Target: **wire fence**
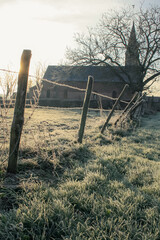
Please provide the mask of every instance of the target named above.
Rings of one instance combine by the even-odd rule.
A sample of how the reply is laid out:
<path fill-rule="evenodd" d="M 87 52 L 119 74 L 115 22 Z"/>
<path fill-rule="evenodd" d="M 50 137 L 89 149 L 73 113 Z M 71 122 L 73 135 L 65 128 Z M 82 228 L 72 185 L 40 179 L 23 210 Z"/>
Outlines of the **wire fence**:
<path fill-rule="evenodd" d="M 78 142 L 82 144 L 82 139 L 83 137 L 87 112 L 89 109 L 89 99 L 87 104 L 86 109 L 84 109 L 85 103 L 83 106 L 80 124 L 78 118 L 81 116 L 78 114 L 76 119 L 72 119 L 72 115 L 70 111 L 65 111 L 65 116 L 70 115 L 67 119 L 68 123 L 66 125 L 66 120 L 63 119 L 64 116 L 56 119 L 56 116 L 46 121 L 45 116 L 40 116 L 44 120 L 40 121 L 39 120 L 37 115 L 32 118 L 35 108 L 52 108 L 39 106 L 37 101 L 35 106 L 31 101 L 30 107 L 34 106 L 26 118 L 24 118 L 24 115 L 19 117 L 19 112 L 21 111 L 16 111 L 18 103 L 16 99 L 16 105 L 14 111 L 14 120 L 11 124 L 11 117 L 12 116 L 8 117 L 4 107 L 4 116 L 0 115 L 0 123 L 3 128 L 0 132 L 2 133 L 0 139 L 0 150 L 2 158 L 0 157 L 1 166 L 5 165 L 7 160 L 9 159 L 8 164 L 8 172 L 16 172 L 17 159 L 18 155 L 18 150 L 23 156 L 30 148 L 29 152 L 32 156 L 32 151 L 38 154 L 43 154 L 47 151 L 42 151 L 50 146 L 53 149 L 53 144 L 57 145 L 57 141 L 61 141 L 64 146 L 64 141 L 69 143 L 67 144 L 72 144 L 76 137 Z M 118 98 L 113 98 L 109 96 L 96 92 L 92 91 L 92 87 L 90 87 L 90 93 L 110 100 L 115 101 L 111 111 L 104 116 L 106 120 L 104 124 L 101 127 L 99 124 L 101 120 L 104 121 L 104 118 L 100 119 L 103 116 L 100 114 L 97 119 L 96 115 L 88 121 L 90 125 L 90 127 L 87 123 L 87 130 L 92 132 L 93 135 L 97 134 L 100 131 L 102 135 L 109 122 L 117 106 L 120 101 L 126 104 L 131 104 L 131 102 L 120 100 L 128 85 L 125 85 L 123 89 Z M 85 92 L 87 97 L 87 95 L 89 93 L 88 89 L 89 83 L 86 89 L 84 89 L 62 83 L 56 82 L 42 78 L 38 78 L 38 80 L 62 87 L 73 89 L 77 91 Z M 14 74 L 18 74 L 18 83 L 22 74 L 17 73 L 19 72 L 4 69 L 0 69 L 0 71 L 6 72 Z M 18 84 L 17 99 L 22 100 L 18 96 L 21 96 L 22 90 L 20 89 Z M 37 79 L 37 76 L 27 74 L 25 77 L 29 77 Z M 112 125 L 113 124 L 118 122 L 123 123 L 117 120 L 117 113 L 116 115 L 116 122 L 114 118 Z M 14 105 L 15 101 L 13 98 L 9 103 Z M 88 79 L 88 83 L 92 79 L 93 84 L 93 77 L 90 76 Z M 56 154 L 53 150 L 52 154 L 52 157 L 55 158 Z M 30 106 L 25 99 L 26 105 L 25 103 L 24 107 Z M 122 120 L 126 120 L 126 115 L 123 114 Z M 19 142 L 24 147 L 19 149 Z M 10 149 L 8 153 L 8 145 L 10 141 Z M 65 130 L 66 137 L 64 137 L 64 132 L 61 130 Z M 86 111 L 85 119 L 82 117 Z M 99 104 L 100 110 L 104 109 Z M 23 134 L 21 139 L 22 127 L 23 129 Z M 66 108 L 71 110 L 76 108 Z M 21 122 L 21 129 L 19 132 L 20 124 Z M 31 123 L 27 123 L 32 119 Z M 45 158 L 44 154 L 41 158 Z M 86 97 L 84 99 L 84 104 L 86 99 Z M 2 107 L 1 110 L 0 114 L 2 113 Z M 14 162 L 15 166 L 12 167 Z M 60 136 L 58 140 L 57 136 Z M 78 133 L 78 139 L 77 136 L 77 131 Z M 16 119 L 18 121 L 14 121 Z M 11 136 L 9 139 L 9 135 Z M 12 138 L 14 141 L 13 143 Z"/>
<path fill-rule="evenodd" d="M 91 93 L 99 97 L 99 106 L 101 111 L 103 108 L 101 98 L 109 99 L 114 102 L 112 109 L 109 113 L 105 122 L 102 126 L 99 125 L 100 119 L 97 119 L 97 129 L 96 126 L 96 120 L 95 116 L 87 122 L 92 122 L 92 128 L 102 134 L 108 125 L 120 101 L 127 104 L 122 117 L 114 123 L 116 127 L 118 122 L 122 128 L 123 121 L 128 122 L 128 115 L 130 121 L 136 117 L 138 119 L 141 115 L 144 99 L 141 100 L 140 93 L 138 98 L 134 104 L 132 100 L 128 102 L 121 99 L 129 85 L 125 84 L 117 99 L 91 90 L 94 82 L 94 77 L 88 76 L 87 88 L 83 89 L 72 85 L 68 85 L 64 83 L 50 80 L 29 74 L 29 66 L 31 55 L 31 50 L 24 50 L 21 57 L 21 67 L 19 72 L 5 69 L 0 69 L 1 72 L 14 74 L 18 74 L 18 85 L 14 110 L 14 115 L 12 123 L 7 120 L 12 117 L 7 116 L 9 108 L 5 108 L 7 104 L 6 100 L 8 95 L 4 96 L 1 101 L 4 101 L 4 111 L 0 105 L 0 120 L 1 126 L 0 133 L 2 133 L 0 137 L 0 142 L 3 142 L 0 146 L 0 156 L 2 156 L 2 164 L 8 159 L 6 155 L 9 153 L 9 157 L 7 172 L 10 173 L 16 173 L 17 169 L 17 162 L 19 149 L 19 145 L 21 140 L 21 134 L 24 130 L 23 139 L 25 139 L 28 133 L 30 148 L 30 150 L 33 146 L 32 142 L 34 141 L 39 152 L 40 152 L 43 147 L 42 139 L 45 144 L 43 154 L 46 153 L 46 149 L 48 146 L 50 140 L 56 140 L 55 144 L 57 144 L 57 137 L 59 134 L 56 130 L 56 126 L 60 127 L 61 134 L 60 141 L 63 140 L 68 141 L 71 129 L 74 131 L 74 138 L 70 141 L 69 145 L 72 145 L 75 137 L 75 131 L 78 132 L 78 137 L 76 142 L 82 143 L 83 136 L 91 97 Z M 47 125 L 48 131 L 45 131 L 44 126 L 46 124 L 46 120 L 44 116 L 35 116 L 35 127 L 38 127 L 38 135 L 36 140 L 36 133 L 32 131 L 33 125 L 33 121 L 29 128 L 25 128 L 29 121 L 33 116 L 34 111 L 38 105 L 42 88 L 44 82 L 61 87 L 72 89 L 78 91 L 85 92 L 85 96 L 81 115 L 80 126 L 79 123 L 79 113 L 76 119 L 72 119 L 72 113 L 66 110 L 59 119 L 56 119 L 56 113 L 53 120 L 52 116 Z M 24 117 L 24 110 L 26 106 L 26 98 L 28 77 L 36 79 L 37 85 L 33 90 L 33 96 L 30 100 L 30 104 L 33 108 L 26 119 Z M 10 86 L 8 81 L 5 90 L 8 91 Z M 64 139 L 64 135 L 63 128 L 66 132 L 67 139 Z M 9 103 L 13 104 L 14 100 L 11 98 Z M 46 132 L 47 132 L 49 139 L 45 139 Z M 95 132 L 88 135 L 93 135 L 95 141 Z M 8 152 L 8 145 L 10 139 L 10 148 Z M 68 114 L 69 117 L 64 119 L 62 118 Z M 27 145 L 25 141 L 24 146 L 25 151 Z M 9 129 L 11 125 L 10 136 L 9 140 Z M 53 142 L 51 142 L 51 149 L 53 149 Z M 41 132 L 43 137 L 41 140 L 40 137 Z M 66 120 L 68 119 L 68 125 L 66 125 Z M 34 100 L 34 104 L 32 104 L 32 99 Z M 62 145 L 64 146 L 64 141 L 62 141 Z M 90 127 L 88 131 L 92 131 Z M 35 95 L 37 90 L 37 96 Z M 39 125 L 38 123 L 39 119 L 40 118 Z M 52 125 L 53 129 L 50 129 Z M 47 87 L 50 88 L 49 84 Z M 53 135 L 50 133 L 53 132 Z M 33 149 L 34 153 L 35 149 Z M 55 152 L 54 156 L 56 156 Z"/>
<path fill-rule="evenodd" d="M 45 82 L 58 86 L 68 88 L 79 91 L 84 92 L 86 92 L 86 89 L 84 89 L 73 86 L 62 83 L 57 82 L 50 80 L 42 78 L 38 78 L 38 80 L 43 81 L 41 82 Z M 100 97 L 114 101 L 115 101 L 119 98 L 114 98 L 100 93 L 92 91 L 92 94 L 96 95 Z M 4 69 L 0 69 L 0 71 L 5 72 L 16 74 L 20 74 L 18 72 L 10 70 Z M 37 79 L 37 77 L 38 76 L 30 75 L 31 74 L 27 75 L 31 78 L 33 78 Z M 128 102 L 123 100 L 120 100 L 120 102 L 127 104 L 128 104 Z"/>
<path fill-rule="evenodd" d="M 0 140 L 1 145 L 0 146 L 0 152 L 2 152 L 3 159 L 1 161 L 2 164 L 6 162 L 8 158 L 8 148 L 7 146 L 9 143 L 9 141 L 11 122 L 7 120 L 10 119 L 11 121 L 12 116 L 8 116 L 8 112 L 7 112 L 10 106 L 14 107 L 16 100 L 17 99 L 10 99 L 8 103 L 4 98 L 2 101 L 4 106 L 4 110 L 3 112 L 1 107 L 1 111 L 0 114 L 1 130 L 2 136 Z M 28 127 L 28 122 L 31 118 L 36 107 L 37 108 L 53 108 L 51 107 L 44 107 L 37 105 L 39 104 L 34 105 L 30 99 L 26 99 L 26 103 L 25 107 L 33 106 L 33 108 L 31 111 L 30 115 L 25 119 L 24 124 L 23 123 L 25 131 L 30 133 L 29 135 L 35 136 L 35 133 L 32 133 L 32 127 L 26 128 L 26 124 Z M 37 79 L 42 82 L 46 82 L 55 85 L 75 90 L 77 91 L 86 92 L 86 89 L 84 89 L 69 85 L 62 83 L 56 82 L 42 78 L 32 75 L 28 75 L 28 77 Z M 118 100 L 116 99 L 118 98 L 113 98 L 97 92 L 92 91 L 92 94 L 114 101 Z M 10 152 L 9 157 L 11 158 L 14 153 L 18 143 L 19 143 L 21 134 L 19 134 L 15 143 L 15 145 Z M 1 72 L 4 72 L 14 74 L 18 74 L 20 73 L 15 71 L 4 69 L 0 69 Z M 78 130 L 79 126 L 79 124 L 76 125 L 72 128 Z M 97 109 L 89 108 L 89 110 L 93 110 L 95 111 Z M 27 134 L 24 134 L 22 139 L 24 139 L 26 135 Z M 76 108 L 68 108 L 68 107 L 66 108 L 71 110 Z M 41 129 L 37 129 L 38 130 L 40 135 Z M 79 107 L 80 111 L 83 107 Z M 126 104 L 128 102 L 122 101 Z M 5 153 L 7 156 L 5 157 L 4 158 Z M 26 147 L 26 142 L 25 145 Z"/>

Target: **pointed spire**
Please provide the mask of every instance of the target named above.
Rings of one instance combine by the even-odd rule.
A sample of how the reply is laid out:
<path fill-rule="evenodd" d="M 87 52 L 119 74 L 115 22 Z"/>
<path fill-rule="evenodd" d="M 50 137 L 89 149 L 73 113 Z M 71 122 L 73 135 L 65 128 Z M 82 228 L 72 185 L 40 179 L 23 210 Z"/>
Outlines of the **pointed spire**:
<path fill-rule="evenodd" d="M 134 46 L 134 49 L 136 47 L 135 44 L 137 45 L 138 44 L 136 36 L 135 25 L 133 20 L 133 23 L 130 35 L 128 43 L 128 47 L 133 46 Z"/>
<path fill-rule="evenodd" d="M 128 42 L 126 53 L 125 64 L 127 66 L 138 66 L 139 64 L 139 55 L 138 51 L 139 45 L 137 41 L 136 34 L 135 25 L 133 20 L 132 30 L 131 28 L 130 36 Z"/>

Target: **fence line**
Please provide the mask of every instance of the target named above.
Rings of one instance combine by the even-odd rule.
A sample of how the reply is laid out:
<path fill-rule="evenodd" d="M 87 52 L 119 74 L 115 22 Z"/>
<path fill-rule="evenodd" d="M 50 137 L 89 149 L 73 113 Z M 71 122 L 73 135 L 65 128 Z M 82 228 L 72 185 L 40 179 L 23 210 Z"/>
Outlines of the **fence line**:
<path fill-rule="evenodd" d="M 42 78 L 38 78 L 39 79 L 42 81 L 44 81 L 52 84 L 55 85 L 62 87 L 65 87 L 79 91 L 86 92 L 86 89 L 83 89 L 76 87 L 68 85 L 62 83 L 54 82 L 50 80 Z M 109 99 L 113 101 L 115 101 L 119 98 L 114 98 L 100 93 L 92 91 L 92 94 L 97 95 L 97 96 Z M 10 70 L 2 69 L 0 69 L 0 71 L 8 72 L 10 73 L 19 74 L 18 72 Z M 38 79 L 37 78 L 36 76 L 32 75 L 28 75 L 28 77 L 34 78 Z M 120 102 L 122 102 L 126 104 L 128 104 L 128 101 L 120 100 Z"/>
<path fill-rule="evenodd" d="M 18 74 L 20 73 L 15 71 L 4 69 L 0 69 L 0 71 L 4 72 L 15 73 L 13 74 Z"/>
<path fill-rule="evenodd" d="M 83 89 L 76 87 L 68 85 L 37 77 L 29 74 L 29 70 L 31 55 L 31 50 L 23 50 L 23 54 L 22 52 L 19 74 L 18 72 L 4 69 L 0 69 L 0 71 L 18 74 L 18 84 L 16 100 L 14 110 L 14 114 L 11 127 L 10 135 L 9 158 L 8 162 L 7 173 L 16 173 L 17 169 L 17 163 L 20 143 L 22 131 L 23 129 L 23 125 L 27 123 L 32 115 L 29 116 L 28 121 L 24 122 L 24 112 L 26 104 L 26 95 L 28 79 L 30 77 L 38 79 L 44 82 L 47 82 L 54 85 L 70 88 L 79 91 L 85 92 L 85 96 L 84 100 L 80 126 L 78 134 L 78 142 L 82 144 L 82 140 L 84 131 L 90 99 L 92 93 L 100 97 L 107 98 L 115 102 L 111 111 L 103 127 L 102 128 L 101 133 L 103 133 L 109 121 L 110 120 L 117 105 L 120 101 L 128 104 L 128 102 L 120 100 L 128 85 L 125 85 L 123 89 L 118 98 L 113 98 L 96 92 L 92 92 L 93 80 L 94 80 L 92 76 L 88 76 L 88 81 L 87 88 Z M 133 105 L 130 109 L 135 110 L 135 108 L 139 107 L 143 100 Z M 39 104 L 36 101 L 36 93 L 35 95 L 35 103 Z M 38 85 L 36 91 L 38 92 Z M 33 88 L 33 95 L 35 93 Z M 38 93 L 38 97 L 40 96 Z M 32 106 L 32 100 L 31 103 Z M 139 113 L 140 115 L 140 110 Z"/>
<path fill-rule="evenodd" d="M 86 92 L 86 89 L 82 89 L 77 87 L 72 86 L 60 83 L 54 82 L 50 80 L 44 79 L 40 79 L 43 81 L 50 83 L 54 85 L 65 87 L 66 87 L 80 91 Z M 117 98 L 113 98 L 109 96 L 102 94 L 92 91 L 92 94 L 94 94 L 101 97 L 109 99 L 115 101 L 117 100 Z M 121 100 L 121 102 L 128 104 L 128 102 L 126 101 Z"/>

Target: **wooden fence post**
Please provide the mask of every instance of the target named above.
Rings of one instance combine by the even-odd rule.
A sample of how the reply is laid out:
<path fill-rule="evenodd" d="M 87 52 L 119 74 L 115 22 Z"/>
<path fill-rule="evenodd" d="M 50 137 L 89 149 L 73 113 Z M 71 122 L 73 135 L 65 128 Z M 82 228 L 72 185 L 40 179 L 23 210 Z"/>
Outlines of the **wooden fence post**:
<path fill-rule="evenodd" d="M 117 105 L 121 99 L 121 98 L 123 95 L 127 87 L 128 89 L 129 85 L 127 84 L 126 84 L 123 89 L 115 103 L 112 109 L 109 114 L 107 119 L 101 130 L 102 135 L 106 127 L 109 122 L 109 120 L 110 120 Z"/>
<path fill-rule="evenodd" d="M 10 173 L 16 173 L 17 169 L 17 162 L 19 146 L 22 131 L 24 120 L 24 113 L 25 103 L 27 88 L 28 78 L 29 68 L 31 56 L 31 51 L 29 50 L 24 50 L 21 57 L 20 68 L 18 78 L 18 83 L 17 94 L 14 112 L 13 122 L 12 122 L 10 139 L 10 143 L 9 158 L 7 172 Z"/>
<path fill-rule="evenodd" d="M 136 98 L 138 96 L 138 92 L 134 92 L 136 93 L 134 94 L 131 100 L 127 105 L 117 120 L 116 120 L 114 124 L 116 127 L 117 124 L 120 120 L 124 114 L 124 112 L 125 114 L 128 109 L 129 109 L 133 102 Z"/>
<path fill-rule="evenodd" d="M 131 117 L 132 119 L 132 115 L 135 110 L 138 109 L 139 106 L 142 106 L 140 105 L 146 101 L 143 99 L 142 98 L 139 102 L 138 101 L 136 105 L 134 105 L 134 106 L 130 112 Z M 140 112 L 136 114 L 136 115 L 140 115 Z M 141 110 L 140 109 L 140 111 L 141 111 Z"/>
<path fill-rule="evenodd" d="M 78 135 L 78 142 L 81 143 L 82 143 L 82 142 L 84 131 L 86 120 L 88 110 L 90 99 L 91 94 L 92 90 L 93 82 L 94 80 L 92 76 L 89 76 L 88 78 L 87 89 L 86 87 L 86 92 L 84 100 L 82 113 L 81 117 L 81 121 L 79 130 Z"/>
<path fill-rule="evenodd" d="M 128 119 L 126 118 L 130 115 L 131 117 L 131 114 L 135 111 L 133 110 L 137 109 L 144 101 L 143 97 L 147 94 L 144 93 L 142 96 L 137 99 L 135 103 L 127 112 L 125 118 L 122 119 L 121 123 L 122 125 L 122 122 L 126 119 Z"/>
<path fill-rule="evenodd" d="M 103 109 L 101 96 L 98 96 L 98 102 L 100 110 L 100 116 L 104 115 L 103 114 Z"/>

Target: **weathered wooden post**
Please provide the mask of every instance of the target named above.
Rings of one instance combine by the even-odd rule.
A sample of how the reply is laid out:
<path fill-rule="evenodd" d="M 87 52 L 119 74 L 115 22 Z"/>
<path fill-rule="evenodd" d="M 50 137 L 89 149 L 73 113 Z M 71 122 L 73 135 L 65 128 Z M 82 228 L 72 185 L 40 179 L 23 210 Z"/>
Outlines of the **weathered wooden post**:
<path fill-rule="evenodd" d="M 114 122 L 115 127 L 120 120 L 124 114 L 125 113 L 126 113 L 128 109 L 129 109 L 133 102 L 136 98 L 138 96 L 138 92 L 135 92 L 135 93 L 132 98 L 131 100 L 127 105 L 119 117 L 115 122 L 115 124 Z"/>
<path fill-rule="evenodd" d="M 145 96 L 145 92 L 141 97 L 138 98 L 134 104 L 127 112 L 125 118 L 124 117 L 121 121 L 121 125 L 123 121 L 124 123 L 125 119 L 127 119 L 127 118 L 130 114 L 130 118 L 132 118 L 132 116 L 131 116 L 133 113 L 144 101 L 143 97 Z"/>
<path fill-rule="evenodd" d="M 133 119 L 138 119 L 138 117 L 139 117 L 141 113 L 141 109 L 138 108 L 146 101 L 143 99 L 142 98 L 139 102 L 138 101 L 136 105 L 135 103 L 135 105 L 130 112 L 130 118 Z M 136 111 L 137 110 L 139 111 Z"/>
<path fill-rule="evenodd" d="M 29 68 L 31 56 L 31 51 L 29 50 L 24 50 L 21 57 L 20 68 L 18 78 L 18 84 L 16 101 L 15 105 L 13 121 L 12 123 L 11 130 L 10 143 L 9 158 L 7 172 L 10 173 L 16 173 L 17 169 L 17 162 L 19 146 L 22 131 L 24 120 L 24 115 L 25 103 L 27 88 L 28 78 Z"/>
<path fill-rule="evenodd" d="M 127 84 L 126 84 L 123 89 L 115 103 L 112 109 L 109 114 L 107 119 L 101 130 L 102 135 L 106 127 L 109 122 L 109 121 L 111 118 L 113 114 L 115 109 L 122 97 L 127 87 L 128 89 L 129 85 Z"/>
<path fill-rule="evenodd" d="M 104 115 L 103 114 L 103 109 L 101 96 L 98 96 L 98 100 L 100 109 L 100 116 Z"/>
<path fill-rule="evenodd" d="M 88 110 L 90 99 L 91 94 L 92 90 L 93 82 L 94 80 L 92 76 L 89 76 L 88 78 L 87 89 L 86 87 L 86 92 L 84 100 L 82 113 L 81 117 L 81 121 L 79 130 L 78 135 L 78 142 L 81 143 L 82 143 L 82 142 L 84 131 L 86 120 Z"/>

